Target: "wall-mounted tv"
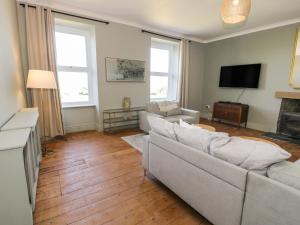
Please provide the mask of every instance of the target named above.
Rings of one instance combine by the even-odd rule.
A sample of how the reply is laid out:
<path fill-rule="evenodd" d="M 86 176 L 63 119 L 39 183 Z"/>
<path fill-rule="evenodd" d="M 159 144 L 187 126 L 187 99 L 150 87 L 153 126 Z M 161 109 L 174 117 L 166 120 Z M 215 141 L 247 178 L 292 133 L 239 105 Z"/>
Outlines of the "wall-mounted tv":
<path fill-rule="evenodd" d="M 261 68 L 261 64 L 250 64 L 248 65 L 224 66 L 221 69 L 219 84 L 219 87 L 223 87 L 242 88 L 258 88 L 260 74 Z"/>

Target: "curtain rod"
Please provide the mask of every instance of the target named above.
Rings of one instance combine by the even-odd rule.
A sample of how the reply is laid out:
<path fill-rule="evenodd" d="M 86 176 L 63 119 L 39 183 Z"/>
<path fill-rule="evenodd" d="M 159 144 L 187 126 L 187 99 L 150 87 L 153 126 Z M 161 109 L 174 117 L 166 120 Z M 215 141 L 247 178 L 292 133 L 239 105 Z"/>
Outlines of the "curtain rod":
<path fill-rule="evenodd" d="M 52 10 L 52 12 L 60 14 L 74 17 L 78 18 L 85 19 L 98 22 L 103 23 L 107 25 L 110 23 L 110 22 L 102 20 L 92 18 L 78 15 L 76 15 L 64 12 L 55 10 Z M 36 6 L 32 5 L 28 5 L 28 7 L 32 8 L 36 8 Z M 25 3 L 20 3 L 21 6 L 25 7 Z"/>
<path fill-rule="evenodd" d="M 173 39 L 179 41 L 183 40 L 180 38 L 170 36 L 162 34 L 149 31 L 142 29 L 141 31 L 142 33 L 146 33 L 155 35 L 168 38 Z M 192 42 L 190 39 L 189 42 Z"/>
<path fill-rule="evenodd" d="M 142 29 L 141 31 L 142 33 L 146 33 L 155 35 L 168 38 L 180 41 L 183 39 L 179 38 L 178 38 L 170 36 L 157 33 L 149 31 Z"/>

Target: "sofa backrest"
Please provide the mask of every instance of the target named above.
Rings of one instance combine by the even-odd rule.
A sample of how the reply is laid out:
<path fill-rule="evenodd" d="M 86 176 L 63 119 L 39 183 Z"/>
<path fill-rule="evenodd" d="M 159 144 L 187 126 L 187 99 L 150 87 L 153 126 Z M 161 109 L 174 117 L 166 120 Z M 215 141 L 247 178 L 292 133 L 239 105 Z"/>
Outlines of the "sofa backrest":
<path fill-rule="evenodd" d="M 242 225 L 300 225 L 300 191 L 278 182 L 267 177 L 262 176 L 254 173 L 253 172 L 249 172 L 248 176 L 246 194 L 244 205 L 242 220 Z"/>
<path fill-rule="evenodd" d="M 234 186 L 242 191 L 245 191 L 246 182 L 247 174 L 247 170 L 244 169 L 216 158 L 208 154 L 195 149 L 178 142 L 170 139 L 151 131 L 150 136 L 149 142 L 154 144 L 165 150 L 189 163 L 226 182 Z"/>

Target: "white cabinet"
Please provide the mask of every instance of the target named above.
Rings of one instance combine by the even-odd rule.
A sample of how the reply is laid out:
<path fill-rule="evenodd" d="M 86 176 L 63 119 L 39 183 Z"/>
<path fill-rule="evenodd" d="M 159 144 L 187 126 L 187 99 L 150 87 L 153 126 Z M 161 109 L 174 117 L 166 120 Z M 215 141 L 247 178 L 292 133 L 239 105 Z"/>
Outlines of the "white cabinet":
<path fill-rule="evenodd" d="M 31 109 L 23 109 L 15 114 L 4 126 L 0 128 L 0 177 L 1 181 L 0 186 L 0 224 L 19 225 L 29 225 L 33 224 L 32 215 L 32 210 L 34 212 L 39 169 L 39 164 L 42 156 L 41 149 L 40 138 L 38 128 L 38 111 L 35 107 Z"/>
<path fill-rule="evenodd" d="M 31 202 L 29 196 L 29 190 L 30 168 L 28 159 L 30 154 L 30 148 L 31 148 L 29 140 L 30 133 L 30 129 L 17 129 L 19 130 L 0 131 L 0 176 L 1 180 L 0 187 L 0 224 L 15 225 L 32 225 L 33 223 Z"/>

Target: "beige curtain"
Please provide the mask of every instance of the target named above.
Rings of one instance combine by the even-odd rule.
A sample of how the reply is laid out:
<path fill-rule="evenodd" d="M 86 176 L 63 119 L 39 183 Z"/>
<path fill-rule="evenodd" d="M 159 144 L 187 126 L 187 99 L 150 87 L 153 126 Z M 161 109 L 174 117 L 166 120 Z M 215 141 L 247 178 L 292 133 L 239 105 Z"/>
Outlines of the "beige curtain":
<path fill-rule="evenodd" d="M 22 14 L 24 16 L 19 16 L 19 19 L 25 19 L 18 24 L 24 24 L 25 28 L 20 30 L 26 31 L 24 35 L 26 39 L 27 49 L 26 47 L 27 54 L 28 68 L 31 69 L 53 71 L 57 79 L 55 51 L 54 28 L 54 19 L 51 10 L 39 6 L 31 7 L 25 4 L 25 7 L 19 5 L 19 10 L 25 10 Z M 44 118 L 42 118 L 41 99 L 41 91 L 37 89 L 33 89 L 30 91 L 32 106 L 34 107 L 38 107 L 40 112 L 40 128 L 45 130 L 45 136 L 48 137 L 56 137 L 54 136 L 64 135 L 61 106 L 59 94 L 58 90 L 43 90 L 44 108 Z M 42 124 L 44 120 L 46 124 Z"/>
<path fill-rule="evenodd" d="M 181 41 L 180 60 L 181 65 L 180 68 L 181 75 L 180 90 L 180 103 L 181 107 L 187 108 L 188 106 L 188 97 L 189 77 L 189 40 L 183 40 Z"/>

